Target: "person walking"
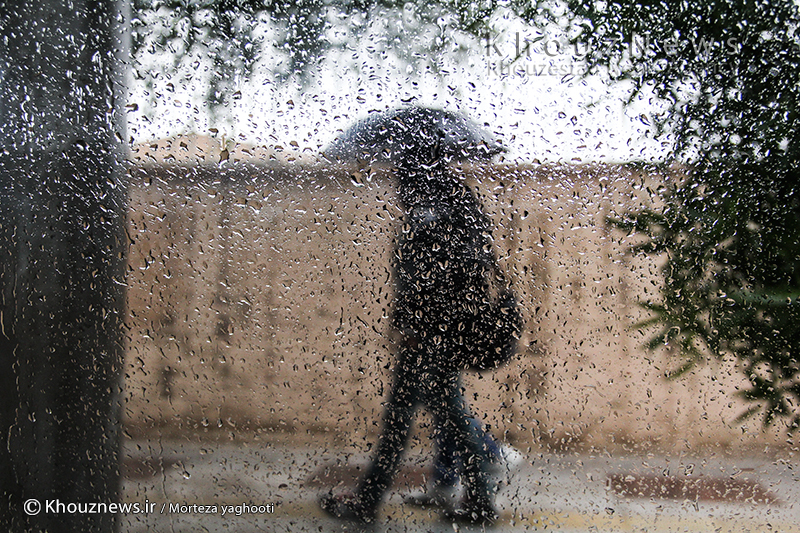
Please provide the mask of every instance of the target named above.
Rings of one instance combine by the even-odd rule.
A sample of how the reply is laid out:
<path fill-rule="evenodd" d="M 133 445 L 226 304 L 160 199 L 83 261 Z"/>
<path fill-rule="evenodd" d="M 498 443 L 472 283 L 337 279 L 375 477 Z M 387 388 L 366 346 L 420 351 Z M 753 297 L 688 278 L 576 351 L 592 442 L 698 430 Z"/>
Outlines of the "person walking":
<path fill-rule="evenodd" d="M 383 417 L 383 428 L 375 454 L 363 478 L 354 493 L 325 494 L 320 500 L 321 508 L 334 517 L 369 523 L 376 519 L 378 508 L 398 471 L 416 411 L 422 405 L 432 414 L 437 439 L 452 446 L 453 454 L 459 457 L 464 496 L 459 505 L 447 510 L 447 518 L 464 522 L 485 524 L 494 522 L 498 517 L 490 475 L 490 457 L 486 447 L 487 437 L 480 424 L 476 424 L 462 394 L 463 334 L 470 328 L 483 307 L 490 277 L 497 268 L 497 261 L 491 246 L 489 222 L 472 191 L 448 166 L 452 153 L 447 144 L 447 131 L 431 118 L 430 111 L 410 108 L 392 116 L 391 122 L 402 139 L 390 138 L 404 218 L 394 255 L 394 270 L 396 289 L 392 322 L 400 338 L 392 385 Z"/>

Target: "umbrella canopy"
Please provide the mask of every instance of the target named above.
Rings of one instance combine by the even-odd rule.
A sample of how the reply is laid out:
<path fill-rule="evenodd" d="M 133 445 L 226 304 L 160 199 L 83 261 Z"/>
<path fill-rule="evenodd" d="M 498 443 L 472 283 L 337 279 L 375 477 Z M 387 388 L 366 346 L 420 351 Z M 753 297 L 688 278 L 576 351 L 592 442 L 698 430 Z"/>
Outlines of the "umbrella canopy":
<path fill-rule="evenodd" d="M 493 139 L 490 133 L 460 113 L 422 107 L 410 106 L 381 113 L 376 113 L 350 127 L 336 140 L 324 150 L 323 155 L 329 159 L 341 162 L 354 161 L 363 161 L 371 163 L 387 163 L 403 167 L 412 167 L 429 164 L 437 160 L 458 161 L 488 159 L 506 149 Z"/>

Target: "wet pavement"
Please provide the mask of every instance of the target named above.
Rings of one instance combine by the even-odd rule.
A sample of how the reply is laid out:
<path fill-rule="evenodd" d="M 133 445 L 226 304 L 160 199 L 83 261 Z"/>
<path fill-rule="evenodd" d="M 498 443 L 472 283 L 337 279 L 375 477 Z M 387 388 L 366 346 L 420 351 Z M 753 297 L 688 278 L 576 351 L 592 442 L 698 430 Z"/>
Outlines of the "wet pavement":
<path fill-rule="evenodd" d="M 122 516 L 122 532 L 166 531 L 171 532 L 208 531 L 331 532 L 366 531 L 375 533 L 481 531 L 485 528 L 456 525 L 442 519 L 436 511 L 416 509 L 402 504 L 402 493 L 424 482 L 430 450 L 413 450 L 375 525 L 366 528 L 330 519 L 320 511 L 316 502 L 320 494 L 349 487 L 360 474 L 369 457 L 364 453 L 348 448 L 279 439 L 279 442 L 238 444 L 190 443 L 175 441 L 129 441 L 125 447 L 123 500 L 134 507 Z M 530 452 L 498 492 L 499 522 L 487 530 L 502 532 L 530 531 L 597 532 L 627 531 L 648 532 L 800 532 L 800 468 L 795 460 L 751 457 L 747 458 L 631 457 Z"/>

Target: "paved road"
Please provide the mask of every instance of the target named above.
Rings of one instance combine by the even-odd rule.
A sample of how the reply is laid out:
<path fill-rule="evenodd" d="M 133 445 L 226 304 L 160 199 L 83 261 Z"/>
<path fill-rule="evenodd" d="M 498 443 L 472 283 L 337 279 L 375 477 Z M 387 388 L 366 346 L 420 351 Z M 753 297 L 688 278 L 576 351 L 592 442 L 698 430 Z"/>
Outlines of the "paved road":
<path fill-rule="evenodd" d="M 502 518 L 492 531 L 629 532 L 800 532 L 800 466 L 794 461 L 759 458 L 747 459 L 589 456 L 530 453 L 497 495 Z M 402 505 L 401 492 L 423 480 L 427 455 L 423 450 L 410 456 L 400 481 L 381 512 L 378 525 L 362 528 L 328 519 L 316 506 L 317 495 L 334 487 L 350 485 L 367 459 L 363 454 L 340 448 L 315 449 L 307 444 L 294 444 L 283 439 L 280 444 L 270 443 L 240 445 L 134 441 L 127 443 L 123 501 L 139 504 L 139 513 L 129 513 L 122 516 L 122 532 L 250 531 L 327 533 L 357 531 L 380 533 L 478 531 L 482 528 L 458 527 L 441 519 L 436 512 L 418 510 Z"/>

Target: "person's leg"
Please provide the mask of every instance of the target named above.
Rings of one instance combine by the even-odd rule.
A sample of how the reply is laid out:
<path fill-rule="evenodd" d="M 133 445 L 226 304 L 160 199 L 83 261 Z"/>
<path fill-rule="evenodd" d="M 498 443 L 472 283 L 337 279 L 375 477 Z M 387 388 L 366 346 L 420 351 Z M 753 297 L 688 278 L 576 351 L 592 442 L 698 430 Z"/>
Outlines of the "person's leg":
<path fill-rule="evenodd" d="M 405 504 L 421 507 L 436 507 L 451 511 L 458 502 L 458 483 L 461 472 L 461 460 L 460 453 L 456 445 L 456 440 L 450 432 L 438 425 L 435 425 L 432 437 L 435 444 L 435 458 L 433 464 L 431 477 L 421 490 L 413 491 L 403 497 Z"/>
<path fill-rule="evenodd" d="M 408 441 L 411 426 L 419 395 L 418 390 L 418 371 L 407 364 L 407 358 L 401 358 L 396 370 L 392 390 L 384 412 L 382 433 L 373 459 L 356 492 L 357 497 L 365 507 L 375 509 L 380 503 L 395 478 Z"/>
<path fill-rule="evenodd" d="M 482 422 L 472 415 L 469 419 L 471 425 L 474 431 L 480 435 L 487 455 L 491 461 L 500 458 L 501 452 L 500 448 L 493 435 L 488 432 Z"/>
<path fill-rule="evenodd" d="M 493 503 L 493 492 L 488 474 L 489 466 L 489 456 L 486 447 L 486 436 L 481 427 L 472 418 L 461 393 L 460 379 L 457 373 L 449 373 L 430 380 L 425 380 L 426 383 L 436 383 L 436 387 L 424 387 L 423 392 L 424 402 L 434 415 L 435 423 L 442 433 L 443 438 L 450 438 L 456 453 L 461 459 L 463 471 L 463 480 L 465 487 L 465 503 L 472 511 L 477 510 L 483 519 L 492 519 L 496 516 Z"/>
<path fill-rule="evenodd" d="M 462 469 L 461 457 L 452 433 L 437 427 L 434 433 L 434 437 L 436 453 L 432 468 L 431 487 L 446 486 L 454 486 L 458 483 Z M 470 417 L 469 421 L 473 431 L 479 435 L 484 444 L 487 455 L 492 463 L 501 460 L 501 450 L 493 436 L 486 431 L 481 422 L 474 417 Z"/>
<path fill-rule="evenodd" d="M 321 497 L 320 504 L 323 510 L 338 518 L 366 522 L 374 521 L 379 506 L 385 493 L 391 485 L 399 467 L 400 461 L 409 436 L 410 428 L 419 394 L 417 387 L 420 380 L 416 377 L 417 372 L 410 363 L 409 358 L 401 356 L 396 367 L 393 384 L 384 413 L 382 431 L 374 457 L 358 487 L 355 494 L 331 494 Z"/>
<path fill-rule="evenodd" d="M 436 449 L 436 453 L 433 466 L 432 483 L 435 486 L 454 486 L 458 483 L 460 472 L 459 472 L 461 464 L 459 452 L 455 443 L 452 433 L 441 427 L 436 427 L 434 431 L 434 440 Z"/>

